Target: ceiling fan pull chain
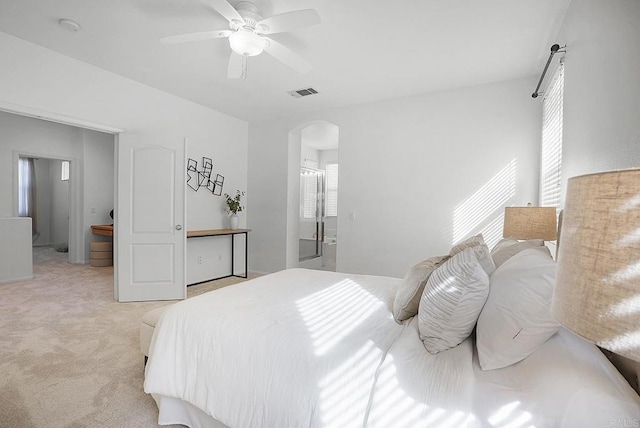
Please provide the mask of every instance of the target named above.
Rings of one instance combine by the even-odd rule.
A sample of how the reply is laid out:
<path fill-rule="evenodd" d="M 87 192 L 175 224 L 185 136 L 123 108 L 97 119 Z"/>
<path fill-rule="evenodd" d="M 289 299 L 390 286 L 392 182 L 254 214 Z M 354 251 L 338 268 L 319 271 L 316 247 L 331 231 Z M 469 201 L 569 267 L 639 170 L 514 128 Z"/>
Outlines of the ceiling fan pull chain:
<path fill-rule="evenodd" d="M 247 70 L 248 66 L 247 55 L 242 55 L 242 78 L 244 81 L 245 83 L 247 80 Z"/>

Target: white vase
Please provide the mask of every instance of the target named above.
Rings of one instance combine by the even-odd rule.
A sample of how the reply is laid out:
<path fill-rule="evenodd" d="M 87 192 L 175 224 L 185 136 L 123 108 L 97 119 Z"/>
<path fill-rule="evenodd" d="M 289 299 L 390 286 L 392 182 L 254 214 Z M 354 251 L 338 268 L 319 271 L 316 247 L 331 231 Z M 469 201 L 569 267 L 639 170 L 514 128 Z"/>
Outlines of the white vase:
<path fill-rule="evenodd" d="M 238 229 L 239 223 L 239 218 L 237 214 L 233 214 L 229 217 L 230 229 L 234 230 L 237 229 Z"/>

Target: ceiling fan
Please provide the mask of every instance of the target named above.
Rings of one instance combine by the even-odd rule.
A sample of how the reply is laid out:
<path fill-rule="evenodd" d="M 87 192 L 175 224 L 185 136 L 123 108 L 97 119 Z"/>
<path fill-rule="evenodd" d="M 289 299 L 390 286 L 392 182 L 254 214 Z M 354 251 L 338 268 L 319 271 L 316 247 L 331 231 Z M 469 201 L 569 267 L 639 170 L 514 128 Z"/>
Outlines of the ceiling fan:
<path fill-rule="evenodd" d="M 178 35 L 162 38 L 161 42 L 169 44 L 198 41 L 210 39 L 228 38 L 232 50 L 228 66 L 228 78 L 235 79 L 246 75 L 246 61 L 247 57 L 259 55 L 264 51 L 283 63 L 297 71 L 303 73 L 310 71 L 311 67 L 307 61 L 290 49 L 265 35 L 287 32 L 299 28 L 303 28 L 320 23 L 320 18 L 317 12 L 312 9 L 299 10 L 275 15 L 267 18 L 263 18 L 254 4 L 248 1 L 240 1 L 234 6 L 225 0 L 206 0 L 221 15 L 229 21 L 229 29 L 208 31 Z"/>

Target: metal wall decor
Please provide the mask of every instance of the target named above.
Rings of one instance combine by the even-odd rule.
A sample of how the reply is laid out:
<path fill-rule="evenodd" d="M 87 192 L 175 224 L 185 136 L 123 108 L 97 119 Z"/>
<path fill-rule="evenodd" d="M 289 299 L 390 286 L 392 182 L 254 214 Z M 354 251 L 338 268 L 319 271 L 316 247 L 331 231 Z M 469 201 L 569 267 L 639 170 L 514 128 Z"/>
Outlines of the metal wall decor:
<path fill-rule="evenodd" d="M 224 177 L 218 173 L 213 181 L 211 178 L 213 169 L 213 163 L 211 158 L 203 157 L 202 164 L 202 169 L 198 171 L 198 163 L 196 160 L 189 158 L 187 165 L 187 185 L 196 192 L 202 187 L 204 187 L 216 196 L 221 196 L 224 182 Z"/>

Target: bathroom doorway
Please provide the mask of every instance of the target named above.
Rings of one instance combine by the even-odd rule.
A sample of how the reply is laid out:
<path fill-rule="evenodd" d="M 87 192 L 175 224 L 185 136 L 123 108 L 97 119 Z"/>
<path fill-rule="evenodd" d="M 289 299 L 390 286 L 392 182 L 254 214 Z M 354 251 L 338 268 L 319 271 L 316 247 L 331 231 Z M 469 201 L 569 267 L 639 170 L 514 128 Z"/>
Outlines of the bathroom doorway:
<path fill-rule="evenodd" d="M 3 213 L 5 217 L 31 217 L 35 211 L 35 220 L 32 225 L 32 242 L 36 247 L 49 246 L 63 250 L 68 249 L 68 253 L 61 252 L 70 264 L 87 264 L 90 260 L 90 244 L 95 239 L 90 225 L 114 223 L 109 214 L 114 207 L 114 153 L 115 137 L 111 134 L 7 112 L 0 112 L 0 150 L 11 158 L 11 167 L 2 171 L 3 181 L 10 184 L 10 196 L 4 201 L 10 212 Z M 28 193 L 32 195 L 31 203 L 26 202 Z"/>
<path fill-rule="evenodd" d="M 304 126 L 300 131 L 300 188 L 298 238 L 298 256 L 299 266 L 310 268 L 335 271 L 338 240 L 337 218 L 338 212 L 338 171 L 339 129 L 337 125 L 324 121 L 318 121 Z"/>
<path fill-rule="evenodd" d="M 67 159 L 48 158 L 20 155 L 18 159 L 18 216 L 23 217 L 30 217 L 32 221 L 32 247 L 48 247 L 59 253 L 64 253 L 68 261 L 70 237 L 70 211 L 71 161 Z"/>

